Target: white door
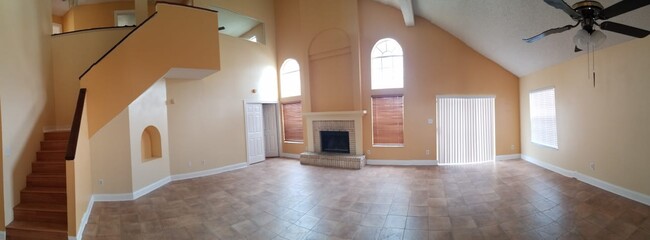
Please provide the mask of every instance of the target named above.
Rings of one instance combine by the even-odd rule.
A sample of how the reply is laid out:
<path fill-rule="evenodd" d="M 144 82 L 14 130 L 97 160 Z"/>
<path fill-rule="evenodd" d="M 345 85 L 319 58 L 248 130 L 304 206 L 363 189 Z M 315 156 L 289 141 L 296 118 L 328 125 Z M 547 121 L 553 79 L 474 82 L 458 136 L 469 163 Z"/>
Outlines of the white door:
<path fill-rule="evenodd" d="M 279 157 L 278 134 L 278 130 L 276 110 L 276 104 L 263 104 L 264 131 L 265 155 L 267 157 Z"/>
<path fill-rule="evenodd" d="M 457 164 L 474 163 L 490 161 L 494 161 L 495 157 L 494 102 L 494 97 L 437 97 L 437 122 L 438 126 L 437 131 L 437 156 L 439 164 Z"/>
<path fill-rule="evenodd" d="M 259 162 L 265 160 L 264 139 L 264 126 L 263 117 L 262 104 L 256 103 L 245 103 L 246 126 L 247 146 L 247 153 L 248 163 L 251 164 Z"/>

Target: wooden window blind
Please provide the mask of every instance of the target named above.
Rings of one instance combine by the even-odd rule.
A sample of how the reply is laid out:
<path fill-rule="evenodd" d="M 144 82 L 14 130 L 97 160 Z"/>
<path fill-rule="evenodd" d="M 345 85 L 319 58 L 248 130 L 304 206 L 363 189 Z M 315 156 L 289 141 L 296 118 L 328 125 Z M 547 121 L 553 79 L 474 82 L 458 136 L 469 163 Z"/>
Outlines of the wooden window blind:
<path fill-rule="evenodd" d="M 302 109 L 302 106 L 300 102 L 295 103 L 286 103 L 282 104 L 282 110 L 284 134 L 284 141 L 291 141 L 300 142 L 304 141 L 303 136 Z"/>
<path fill-rule="evenodd" d="M 401 145 L 404 143 L 403 130 L 404 119 L 403 114 L 404 105 L 403 100 L 403 96 L 383 96 L 381 97 L 372 97 L 372 110 L 373 144 L 380 145 Z"/>

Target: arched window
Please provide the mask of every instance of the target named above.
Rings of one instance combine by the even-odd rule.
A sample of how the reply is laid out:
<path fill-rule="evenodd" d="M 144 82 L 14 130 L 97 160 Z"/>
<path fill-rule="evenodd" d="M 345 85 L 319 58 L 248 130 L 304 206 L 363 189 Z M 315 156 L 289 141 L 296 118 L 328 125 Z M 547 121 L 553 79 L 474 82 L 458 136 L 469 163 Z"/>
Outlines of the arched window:
<path fill-rule="evenodd" d="M 294 59 L 289 59 L 285 60 L 281 67 L 280 71 L 281 75 L 280 77 L 281 93 L 280 93 L 282 98 L 290 97 L 299 96 L 301 95 L 301 91 L 300 68 L 298 62 Z"/>
<path fill-rule="evenodd" d="M 404 81 L 403 80 L 403 52 L 401 46 L 396 40 L 389 38 L 385 38 L 378 41 L 374 46 L 371 53 L 371 89 L 384 89 L 403 88 Z"/>

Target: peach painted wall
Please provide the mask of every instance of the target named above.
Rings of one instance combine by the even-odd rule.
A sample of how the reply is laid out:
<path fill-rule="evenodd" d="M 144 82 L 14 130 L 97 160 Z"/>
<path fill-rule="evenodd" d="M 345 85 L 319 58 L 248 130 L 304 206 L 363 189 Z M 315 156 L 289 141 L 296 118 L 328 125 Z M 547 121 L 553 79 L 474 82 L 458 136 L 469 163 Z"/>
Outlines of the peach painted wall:
<path fill-rule="evenodd" d="M 162 179 L 170 176 L 170 171 L 167 110 L 166 81 L 162 79 L 156 82 L 140 96 L 128 106 L 129 116 L 129 127 L 130 137 L 132 184 L 133 190 L 137 191 Z M 149 126 L 154 126 L 160 132 L 162 156 L 158 158 L 147 160 L 142 158 L 142 136 L 144 129 Z"/>
<path fill-rule="evenodd" d="M 4 173 L 4 159 L 3 161 L 4 150 L 2 138 L 2 95 L 0 95 L 0 173 Z M 3 179 L 3 184 L 0 184 L 0 190 L 3 194 L 0 198 L 0 206 L 4 206 L 0 209 L 0 231 L 4 231 L 6 225 L 5 222 L 5 216 L 4 199 L 5 201 L 4 192 L 4 176 Z"/>
<path fill-rule="evenodd" d="M 52 57 L 54 89 L 54 102 L 56 125 L 62 127 L 69 127 L 72 121 L 75 109 L 80 83 L 79 76 L 90 66 L 129 32 L 134 28 L 128 27 L 126 28 L 104 29 L 65 34 L 52 36 Z"/>
<path fill-rule="evenodd" d="M 68 223 L 75 223 L 73 224 L 68 224 L 68 236 L 76 236 L 78 232 L 83 216 L 86 212 L 92 193 L 92 184 L 93 180 L 91 176 L 92 169 L 91 164 L 90 141 L 88 137 L 86 106 L 84 106 L 79 133 L 79 137 L 77 143 L 77 147 L 74 161 L 66 161 L 66 167 L 67 189 L 75 189 L 68 192 Z"/>
<path fill-rule="evenodd" d="M 13 207 L 20 202 L 20 191 L 26 186 L 26 177 L 31 171 L 31 164 L 36 158 L 36 153 L 39 149 L 39 142 L 43 139 L 43 128 L 54 123 L 52 86 L 51 37 L 52 30 L 51 23 L 51 1 L 24 0 L 20 1 L 0 1 L 0 38 L 2 42 L 0 46 L 0 87 L 2 126 L 2 140 L 3 168 L 2 177 L 4 204 L 4 224 L 13 221 Z"/>
<path fill-rule="evenodd" d="M 648 77 L 650 73 L 650 38 L 646 37 L 599 50 L 595 54 L 596 88 L 587 74 L 588 60 L 585 54 L 563 63 L 544 69 L 521 78 L 520 92 L 521 110 L 521 128 L 522 153 L 527 158 L 555 166 L 631 190 L 644 195 L 645 199 L 650 199 L 650 160 L 650 148 L 648 142 L 650 138 L 650 109 L 648 105 L 650 101 L 650 82 Z M 529 105 L 529 91 L 544 87 L 555 87 L 558 141 L 559 149 L 554 149 L 531 143 Z M 590 167 L 591 161 L 596 165 L 594 171 Z"/>
<path fill-rule="evenodd" d="M 124 109 L 107 124 L 93 135 L 89 134 L 90 150 L 92 162 L 91 167 L 92 184 L 93 194 L 120 194 L 131 193 L 134 191 L 132 182 L 131 159 L 131 153 L 129 121 L 129 113 L 128 109 Z M 103 179 L 103 184 L 99 184 L 99 179 Z M 88 105 L 87 110 L 92 106 Z M 89 90 L 87 96 L 91 94 Z M 90 118 L 87 122 L 90 123 Z"/>
<path fill-rule="evenodd" d="M 168 117 L 171 171 L 172 175 L 211 169 L 246 162 L 246 150 L 243 101 L 278 101 L 275 54 L 275 28 L 273 6 L 273 1 L 261 0 L 231 1 L 201 1 L 195 0 L 194 5 L 202 7 L 214 5 L 263 21 L 265 25 L 267 40 L 265 45 L 220 34 L 221 54 L 221 70 L 201 80 L 167 79 L 167 97 L 175 103 L 168 105 Z M 257 89 L 256 93 L 252 93 L 251 89 Z"/>
<path fill-rule="evenodd" d="M 135 6 L 133 1 L 129 2 L 121 2 L 114 2 L 83 5 L 79 5 L 69 10 L 63 17 L 64 27 L 64 31 L 73 31 L 94 28 L 115 26 L 115 21 L 114 12 L 118 10 L 134 10 Z"/>
<path fill-rule="evenodd" d="M 64 24 L 63 23 L 63 17 L 61 16 L 52 15 L 52 23 Z"/>
<path fill-rule="evenodd" d="M 91 69 L 81 80 L 81 86 L 88 89 L 88 106 L 89 134 L 93 135 L 173 67 L 215 70 L 219 70 L 219 40 L 217 16 L 215 13 L 187 7 L 158 3 L 158 14 L 135 31 L 100 62 Z"/>
<path fill-rule="evenodd" d="M 357 4 L 357 0 L 333 0 L 329 1 L 309 0 L 276 0 L 275 5 L 277 28 L 277 69 L 288 58 L 296 59 L 300 65 L 302 94 L 301 100 L 304 112 L 320 111 L 357 110 L 361 110 L 361 97 L 359 81 L 359 22 Z M 349 85 L 353 88 L 339 99 L 349 99 L 345 102 L 330 102 L 324 97 L 331 93 L 331 88 L 321 88 L 317 86 L 324 86 L 332 79 L 322 75 L 329 74 L 336 70 L 328 68 L 337 68 L 340 61 L 327 61 L 312 68 L 309 50 L 316 36 L 323 32 L 335 29 L 345 33 L 349 39 L 350 49 L 350 57 L 342 57 L 349 62 L 349 67 L 337 74 L 337 76 L 348 76 L 336 85 Z M 283 153 L 297 154 L 305 151 L 306 144 L 283 143 Z M 284 102 L 295 101 L 291 99 L 280 99 Z M 311 86 L 311 81 L 317 81 L 316 86 Z M 312 53 L 321 53 L 320 49 Z M 303 123 L 303 127 L 305 130 L 307 124 Z M 317 98 L 313 99 L 312 94 Z"/>
<path fill-rule="evenodd" d="M 361 63 L 363 98 L 363 109 L 371 110 L 371 96 L 389 93 L 404 93 L 404 148 L 384 148 L 372 146 L 371 114 L 364 115 L 364 148 L 369 159 L 426 159 L 431 160 L 436 159 L 436 95 L 496 95 L 495 105 L 496 117 L 496 155 L 519 154 L 519 83 L 518 78 L 492 61 L 481 55 L 447 32 L 420 17 L 416 17 L 416 26 L 406 27 L 400 10 L 374 1 L 359 0 L 361 39 Z M 375 43 L 382 38 L 392 38 L 399 42 L 404 52 L 404 88 L 396 91 L 374 91 L 370 89 L 370 53 Z M 427 124 L 427 119 L 434 119 L 434 124 Z M 431 154 L 426 156 L 426 149 L 430 150 Z M 371 150 L 370 155 L 366 150 Z"/>

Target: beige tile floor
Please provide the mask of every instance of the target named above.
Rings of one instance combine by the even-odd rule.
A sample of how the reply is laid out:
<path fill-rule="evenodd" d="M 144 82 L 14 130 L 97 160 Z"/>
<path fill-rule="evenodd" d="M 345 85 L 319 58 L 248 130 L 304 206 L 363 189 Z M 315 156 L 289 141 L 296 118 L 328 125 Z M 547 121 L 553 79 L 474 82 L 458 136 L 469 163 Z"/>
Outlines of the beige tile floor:
<path fill-rule="evenodd" d="M 457 166 L 410 167 L 367 166 L 361 170 L 344 170 L 300 165 L 298 161 L 285 159 L 271 159 L 241 170 L 195 179 L 173 182 L 132 202 L 96 202 L 83 235 L 83 240 L 106 239 L 395 239 L 650 239 L 650 206 L 635 202 L 573 179 L 564 177 L 521 160 L 502 161 L 492 164 Z"/>

